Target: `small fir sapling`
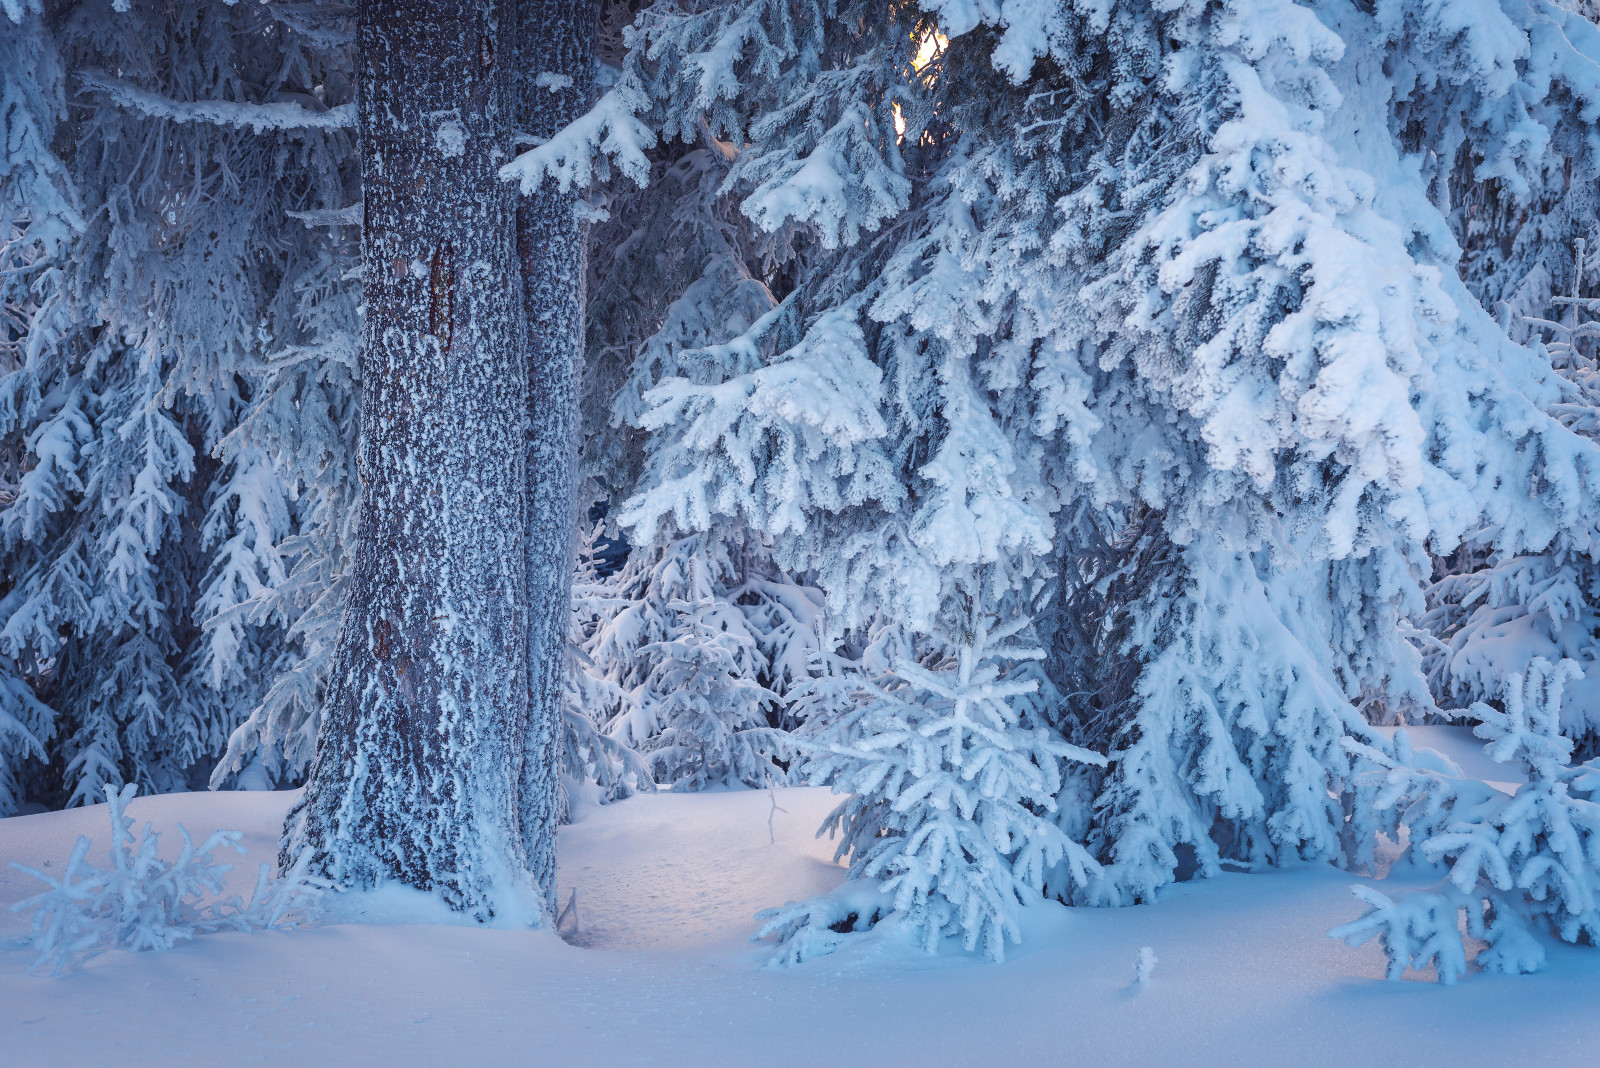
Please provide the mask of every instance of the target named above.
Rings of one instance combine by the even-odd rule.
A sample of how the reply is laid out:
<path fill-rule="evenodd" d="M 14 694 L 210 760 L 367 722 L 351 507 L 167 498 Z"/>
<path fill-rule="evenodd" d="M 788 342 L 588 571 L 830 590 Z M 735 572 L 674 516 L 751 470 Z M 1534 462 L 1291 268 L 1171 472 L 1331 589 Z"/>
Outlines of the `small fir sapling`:
<path fill-rule="evenodd" d="M 965 948 L 1001 961 L 1007 942 L 1019 942 L 1018 908 L 1043 899 L 1046 875 L 1063 865 L 1080 885 L 1100 870 L 1085 848 L 1065 835 L 1054 819 L 1063 762 L 1105 763 L 1100 755 L 1066 743 L 1041 721 L 1030 700 L 1039 683 L 1020 669 L 1044 654 L 1027 640 L 1028 619 L 1018 616 L 1002 622 L 983 608 L 974 582 L 965 589 L 959 618 L 919 659 L 901 658 L 881 678 L 864 678 L 854 706 L 812 736 L 792 742 L 799 755 L 798 778 L 851 795 L 834 810 L 823 829 L 841 835 L 837 856 L 849 858 L 852 878 L 880 881 L 884 903 L 930 954 L 945 937 L 959 936 Z M 778 936 L 778 960 L 796 960 L 835 948 L 839 941 L 823 933 L 865 929 L 886 912 L 880 905 L 865 913 L 848 893 L 767 911 L 758 937 Z"/>
<path fill-rule="evenodd" d="M 743 539 L 706 533 L 633 548 L 623 566 L 611 575 L 575 582 L 575 610 L 582 649 L 575 679 L 585 710 L 610 740 L 647 755 L 660 785 L 683 782 L 691 789 L 724 779 L 758 787 L 782 778 L 781 769 L 760 753 L 776 742 L 768 728 L 787 726 L 793 718 L 789 690 L 807 677 L 820 643 L 821 594 L 779 571 L 759 545 L 740 544 Z"/>
<path fill-rule="evenodd" d="M 562 745 L 562 773 L 566 807 L 563 819 L 571 819 L 574 795 L 584 794 L 603 804 L 654 787 L 650 767 L 632 747 L 601 730 L 627 699 L 627 693 L 614 681 L 612 674 L 590 657 L 586 649 L 590 637 L 607 618 L 629 604 L 609 582 L 620 568 L 604 574 L 603 518 L 596 522 L 580 523 L 577 533 L 571 600 L 571 619 L 564 686 Z"/>
<path fill-rule="evenodd" d="M 1520 764 L 1529 781 L 1510 796 L 1481 781 L 1448 776 L 1413 759 L 1401 731 L 1392 754 L 1346 742 L 1373 769 L 1360 773 L 1379 785 L 1370 803 L 1378 812 L 1394 809 L 1396 826 L 1409 830 L 1408 856 L 1444 868 L 1447 876 L 1435 889 L 1389 896 L 1363 884 L 1353 890 L 1369 909 L 1360 917 L 1328 933 L 1355 947 L 1377 937 L 1388 958 L 1388 978 L 1400 979 L 1408 968 L 1436 967 L 1439 982 L 1454 983 L 1468 968 L 1460 918 L 1464 918 L 1466 935 L 1488 943 L 1474 961 L 1487 972 L 1534 972 L 1545 961 L 1541 936 L 1568 942 L 1593 941 L 1600 931 L 1600 765 L 1567 766 L 1573 744 L 1560 734 L 1560 704 L 1564 684 L 1582 676 L 1572 660 L 1553 665 L 1536 657 L 1522 674 L 1511 675 L 1502 691 L 1503 711 L 1479 702 L 1468 711 L 1488 755 L 1497 762 Z"/>
<path fill-rule="evenodd" d="M 728 606 L 710 600 L 693 603 L 674 599 L 666 607 L 673 620 L 674 637 L 642 647 L 640 653 L 654 663 L 633 708 L 620 720 L 617 730 L 640 746 L 659 782 L 690 790 L 737 782 L 761 788 L 782 780 L 783 774 L 766 751 L 771 747 L 767 708 L 778 703 L 779 696 L 759 684 L 743 667 L 759 658 L 753 639 L 738 626 L 727 626 Z"/>

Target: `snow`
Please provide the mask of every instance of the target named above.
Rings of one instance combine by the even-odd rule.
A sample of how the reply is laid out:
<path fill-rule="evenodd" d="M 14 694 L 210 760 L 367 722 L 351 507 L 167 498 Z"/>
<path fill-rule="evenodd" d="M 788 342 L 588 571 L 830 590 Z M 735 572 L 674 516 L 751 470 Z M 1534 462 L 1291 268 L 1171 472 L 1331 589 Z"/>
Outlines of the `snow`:
<path fill-rule="evenodd" d="M 434 142 L 436 150 L 445 158 L 459 157 L 465 153 L 466 132 L 460 123 L 454 120 L 447 120 L 439 125 L 435 133 Z"/>
<path fill-rule="evenodd" d="M 845 870 L 832 862 L 834 844 L 811 834 L 838 800 L 825 789 L 794 788 L 762 791 L 737 790 L 705 793 L 659 793 L 588 810 L 584 818 L 563 830 L 558 858 L 558 885 L 562 904 L 577 890 L 578 932 L 569 939 L 588 948 L 639 950 L 678 950 L 719 944 L 742 951 L 755 928 L 753 915 L 764 907 L 828 892 L 844 879 Z"/>
<path fill-rule="evenodd" d="M 221 100 L 193 102 L 169 99 L 98 72 L 86 71 L 79 74 L 87 86 L 105 93 L 120 106 L 134 109 L 146 115 L 179 123 L 192 122 L 249 129 L 257 133 L 280 130 L 333 129 L 355 128 L 356 122 L 356 105 L 352 103 L 316 110 L 291 102 L 277 102 L 250 104 Z"/>
<path fill-rule="evenodd" d="M 1474 736 L 1470 726 L 1439 725 L 1429 726 L 1406 726 L 1414 749 L 1429 749 L 1443 756 L 1469 777 L 1478 778 L 1503 788 L 1508 793 L 1514 792 L 1516 786 L 1526 782 L 1526 776 L 1517 766 L 1497 763 L 1485 753 L 1483 740 Z M 1396 728 L 1392 726 L 1378 726 L 1373 730 L 1387 738 L 1392 738 Z"/>
<path fill-rule="evenodd" d="M 1024 940 L 1001 966 L 947 948 L 934 958 L 874 934 L 834 955 L 789 969 L 764 968 L 768 947 L 748 944 L 756 908 L 825 891 L 844 874 L 812 832 L 836 799 L 821 789 L 644 795 L 580 813 L 561 839 L 561 898 L 577 888 L 580 948 L 550 934 L 442 925 L 335 924 L 294 932 L 207 935 L 163 953 L 110 952 L 61 980 L 24 976 L 28 952 L 0 947 L 0 1032 L 11 1064 L 305 1062 L 629 1064 L 1022 1063 L 1126 1064 L 1582 1063 L 1599 1042 L 1600 954 L 1585 948 L 1551 945 L 1546 970 L 1527 978 L 1473 974 L 1451 989 L 1429 982 L 1383 983 L 1383 955 L 1325 938 L 1325 930 L 1356 915 L 1351 876 L 1320 864 L 1178 884 L 1153 905 L 1118 909 L 1034 907 L 1023 915 Z M 167 829 L 180 820 L 196 834 L 218 827 L 241 829 L 251 853 L 232 874 L 243 890 L 257 860 L 271 857 L 290 792 L 170 794 L 133 800 L 129 815 Z M 60 865 L 80 832 L 105 845 L 105 809 L 96 807 L 0 820 L 0 861 Z M 33 893 L 33 879 L 0 867 L 0 907 Z M 0 908 L 0 937 L 19 934 L 27 921 Z M 1140 984 L 1129 967 L 1147 952 L 1160 963 Z"/>

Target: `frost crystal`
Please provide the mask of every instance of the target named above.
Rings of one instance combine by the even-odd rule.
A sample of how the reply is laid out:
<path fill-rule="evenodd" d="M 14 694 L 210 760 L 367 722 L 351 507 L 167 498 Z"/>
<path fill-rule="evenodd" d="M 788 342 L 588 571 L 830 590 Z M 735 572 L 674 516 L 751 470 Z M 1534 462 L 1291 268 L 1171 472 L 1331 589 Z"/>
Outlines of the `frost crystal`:
<path fill-rule="evenodd" d="M 466 132 L 460 122 L 453 120 L 446 120 L 439 125 L 434 135 L 434 145 L 439 154 L 447 158 L 459 157 L 465 153 Z"/>

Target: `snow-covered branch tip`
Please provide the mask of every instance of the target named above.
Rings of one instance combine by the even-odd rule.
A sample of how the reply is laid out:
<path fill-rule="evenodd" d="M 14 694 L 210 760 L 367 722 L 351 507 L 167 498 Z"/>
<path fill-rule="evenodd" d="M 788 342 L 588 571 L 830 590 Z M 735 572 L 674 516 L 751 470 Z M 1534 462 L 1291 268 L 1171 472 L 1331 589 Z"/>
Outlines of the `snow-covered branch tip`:
<path fill-rule="evenodd" d="M 41 0 L 0 0 L 0 9 L 3 9 L 7 17 L 12 24 L 20 24 L 24 16 L 31 13 L 42 13 L 42 5 Z"/>
<path fill-rule="evenodd" d="M 356 104 L 345 104 L 320 111 L 292 102 L 245 103 L 230 101 L 178 101 L 133 86 L 119 79 L 94 71 L 85 71 L 80 76 L 86 87 L 105 94 L 114 103 L 152 117 L 183 123 L 193 122 L 251 130 L 258 134 L 267 131 L 352 129 L 356 123 Z"/>
<path fill-rule="evenodd" d="M 644 152 L 656 145 L 656 134 L 637 118 L 639 94 L 627 91 L 627 85 L 620 85 L 602 96 L 596 105 L 545 142 L 521 154 L 498 172 L 503 180 L 519 182 L 522 193 L 531 194 L 538 189 L 547 176 L 555 180 L 561 193 L 585 188 L 610 176 L 608 161 L 613 161 L 621 172 L 641 187 L 648 183 L 650 164 Z"/>

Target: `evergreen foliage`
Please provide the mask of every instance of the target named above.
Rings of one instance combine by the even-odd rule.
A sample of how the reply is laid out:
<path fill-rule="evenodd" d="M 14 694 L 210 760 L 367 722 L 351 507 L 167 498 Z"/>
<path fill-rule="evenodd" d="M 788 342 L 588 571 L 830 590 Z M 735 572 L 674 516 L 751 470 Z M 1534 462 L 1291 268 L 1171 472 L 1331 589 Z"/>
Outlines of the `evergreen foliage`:
<path fill-rule="evenodd" d="M 3 254 L 8 330 L 0 413 L 11 471 L 0 527 L 6 587 L 0 633 L 6 655 L 53 716 L 34 711 L 36 741 L 50 741 L 46 769 L 7 752 L 6 775 L 46 803 L 86 803 L 106 780 L 171 791 L 204 780 L 237 725 L 316 647 L 303 606 L 327 592 L 333 507 L 350 503 L 339 481 L 350 463 L 350 379 L 326 358 L 355 312 L 328 215 L 353 198 L 343 15 L 284 5 L 97 3 L 8 6 L 7 60 Z"/>
<path fill-rule="evenodd" d="M 850 794 L 833 819 L 857 886 L 768 916 L 783 961 L 804 960 L 882 922 L 999 957 L 1034 897 L 1108 906 L 1150 901 L 1175 880 L 1310 859 L 1372 869 L 1379 835 L 1409 827 L 1414 857 L 1449 865 L 1452 881 L 1431 896 L 1384 897 L 1343 935 L 1386 938 L 1393 968 L 1431 961 L 1449 979 L 1467 967 L 1453 919 L 1462 908 L 1491 945 L 1484 967 L 1530 969 L 1543 933 L 1571 940 L 1590 932 L 1587 757 L 1600 745 L 1600 689 L 1561 687 L 1570 660 L 1590 675 L 1600 659 L 1600 267 L 1600 11 L 1591 0 L 983 0 L 662 0 L 606 5 L 593 80 L 520 70 L 519 92 L 558 99 L 576 121 L 527 131 L 498 174 L 557 215 L 589 295 L 583 366 L 573 372 L 586 483 L 603 525 L 578 531 L 569 651 L 535 637 L 543 684 L 565 669 L 561 760 L 568 794 L 614 799 L 638 789 L 810 781 Z M 105 781 L 156 790 L 299 778 L 315 757 L 367 475 L 358 452 L 364 264 L 351 13 L 337 4 L 4 0 L 0 77 L 0 809 L 86 803 Z M 1438 718 L 1465 704 L 1498 755 L 1529 764 L 1528 790 L 1503 800 L 1373 727 Z M 559 587 L 567 551 L 555 536 L 528 566 Z M 596 558 L 602 531 L 629 546 L 617 567 Z"/>
<path fill-rule="evenodd" d="M 1517 344 L 1458 277 L 1467 215 L 1451 210 L 1450 192 L 1495 182 L 1498 198 L 1528 198 L 1559 167 L 1594 182 L 1596 28 L 1558 3 L 1492 5 L 1480 12 L 1392 3 L 1364 7 L 1285 3 L 974 5 L 843 5 L 826 15 L 805 4 L 732 0 L 706 5 L 655 4 L 637 21 L 619 77 L 592 117 L 520 159 L 511 172 L 586 183 L 608 158 L 630 180 L 648 178 L 648 151 L 669 140 L 739 145 L 721 188 L 793 263 L 775 302 L 710 378 L 654 376 L 638 426 L 650 433 L 644 468 L 620 518 L 642 537 L 740 524 L 773 541 L 776 561 L 827 592 L 832 654 L 860 652 L 852 633 L 887 624 L 927 634 L 951 592 L 981 572 L 999 604 L 1093 606 L 1091 620 L 1043 618 L 1059 702 L 1050 721 L 1109 751 L 1107 771 L 1070 782 L 1095 797 L 1086 830 L 1103 872 L 1071 897 L 1105 903 L 1147 900 L 1193 857 L 1200 872 L 1345 855 L 1351 758 L 1341 740 L 1376 744 L 1368 724 L 1434 713 L 1434 697 L 1413 639 L 1426 611 L 1434 560 L 1469 544 L 1509 554 L 1594 547 L 1598 452 L 1563 416 L 1566 393 L 1541 352 Z M 1137 561 L 1149 565 L 1137 585 L 1116 580 Z"/>
<path fill-rule="evenodd" d="M 1043 898 L 1047 879 L 1064 868 L 1067 883 L 1084 884 L 1101 871 L 1084 847 L 1064 834 L 1055 817 L 1064 761 L 1103 764 L 1105 758 L 1064 742 L 1040 720 L 1039 681 L 1024 669 L 1044 651 L 1027 643 L 1027 618 L 996 621 L 969 588 L 951 632 L 938 635 L 919 659 L 895 659 L 889 672 L 874 680 L 831 720 L 795 743 L 800 755 L 798 774 L 805 781 L 848 794 L 823 827 L 841 838 L 836 857 L 849 857 L 851 876 L 878 880 L 895 917 L 932 953 L 945 936 L 960 936 L 964 947 L 1001 961 L 1007 942 L 1021 942 L 1016 910 Z M 804 926 L 830 926 L 837 917 L 818 917 L 810 906 L 771 913 L 762 934 L 777 933 L 784 942 L 800 937 Z M 782 951 L 809 957 L 824 946 Z"/>
<path fill-rule="evenodd" d="M 1354 947 L 1378 937 L 1388 958 L 1388 978 L 1400 979 L 1407 968 L 1435 967 L 1440 982 L 1452 983 L 1468 970 L 1460 917 L 1464 918 L 1466 935 L 1487 943 L 1473 961 L 1485 971 L 1516 973 L 1536 971 L 1545 955 L 1538 936 L 1552 936 L 1566 942 L 1592 942 L 1600 932 L 1600 800 L 1600 766 L 1569 766 L 1572 744 L 1560 734 L 1560 705 L 1565 684 L 1582 676 L 1575 662 L 1533 659 L 1525 673 L 1509 677 L 1503 692 L 1503 711 L 1479 702 L 1467 711 L 1488 755 L 1498 762 L 1519 765 L 1529 780 L 1511 796 L 1483 782 L 1448 776 L 1413 761 L 1401 730 L 1394 755 L 1359 749 L 1378 768 L 1365 774 L 1383 781 L 1370 803 L 1377 812 L 1393 808 L 1395 825 L 1409 832 L 1407 853 L 1423 864 L 1443 867 L 1447 876 L 1435 890 L 1406 892 L 1393 898 L 1362 885 L 1354 891 L 1370 908 L 1361 917 L 1330 932 Z"/>
<path fill-rule="evenodd" d="M 1485 541 L 1463 548 L 1442 563 L 1441 574 L 1430 590 L 1431 608 L 1425 622 L 1441 641 L 1430 658 L 1431 680 L 1442 701 L 1461 703 L 1492 699 L 1505 679 L 1536 658 L 1573 661 L 1589 674 L 1596 669 L 1600 628 L 1600 571 L 1592 548 L 1570 537 L 1557 536 L 1540 552 L 1508 553 Z M 1600 379 L 1597 375 L 1600 299 L 1582 296 L 1586 274 L 1593 273 L 1594 263 L 1586 263 L 1587 241 L 1578 237 L 1566 294 L 1551 297 L 1548 317 L 1522 316 L 1522 322 L 1536 331 L 1535 348 L 1547 357 L 1561 393 L 1549 410 L 1566 428 L 1590 441 L 1600 440 Z M 1591 756 L 1600 742 L 1600 698 L 1590 686 L 1567 693 L 1560 730 Z"/>
<path fill-rule="evenodd" d="M 657 548 L 637 547 L 614 575 L 575 588 L 583 646 L 583 705 L 615 742 L 648 758 L 655 782 L 688 790 L 727 780 L 759 787 L 784 778 L 771 758 L 767 729 L 787 727 L 788 691 L 808 677 L 819 647 L 820 594 L 784 578 L 758 552 L 701 535 L 689 535 Z"/>

